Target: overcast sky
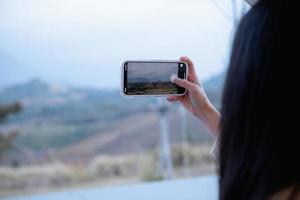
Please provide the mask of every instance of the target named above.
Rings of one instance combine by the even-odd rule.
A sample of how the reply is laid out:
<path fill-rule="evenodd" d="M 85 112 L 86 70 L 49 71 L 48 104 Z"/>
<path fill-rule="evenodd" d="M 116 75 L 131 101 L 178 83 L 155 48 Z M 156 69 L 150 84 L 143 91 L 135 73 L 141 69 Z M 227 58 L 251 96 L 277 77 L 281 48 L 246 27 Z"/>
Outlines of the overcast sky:
<path fill-rule="evenodd" d="M 134 59 L 162 59 L 173 60 L 182 55 L 188 55 L 193 59 L 197 67 L 197 72 L 201 78 L 205 79 L 224 70 L 226 66 L 230 44 L 230 36 L 232 32 L 232 22 L 209 0 L 100 0 L 0 0 L 0 86 L 27 81 L 36 77 L 51 83 L 58 83 L 83 87 L 114 88 L 119 87 L 120 79 L 120 68 L 123 60 Z M 224 12 L 231 16 L 231 10 L 227 0 L 217 0 Z"/>
<path fill-rule="evenodd" d="M 129 63 L 128 66 L 128 71 L 127 78 L 128 76 L 128 81 L 129 83 L 132 79 L 139 78 L 145 78 L 149 81 L 169 81 L 172 74 L 176 74 L 177 76 L 178 70 L 178 64 L 176 63 L 160 63 L 160 65 L 158 65 L 151 63 Z M 134 83 L 137 80 L 133 80 Z"/>

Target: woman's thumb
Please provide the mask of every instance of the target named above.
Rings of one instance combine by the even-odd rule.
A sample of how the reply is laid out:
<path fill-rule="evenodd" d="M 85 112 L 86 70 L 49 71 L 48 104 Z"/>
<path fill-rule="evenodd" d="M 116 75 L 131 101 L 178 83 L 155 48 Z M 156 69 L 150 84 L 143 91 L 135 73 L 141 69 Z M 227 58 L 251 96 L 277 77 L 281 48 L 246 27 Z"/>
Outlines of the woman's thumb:
<path fill-rule="evenodd" d="M 174 81 L 175 84 L 189 90 L 192 90 L 195 86 L 196 85 L 184 79 L 179 78 L 175 78 Z"/>

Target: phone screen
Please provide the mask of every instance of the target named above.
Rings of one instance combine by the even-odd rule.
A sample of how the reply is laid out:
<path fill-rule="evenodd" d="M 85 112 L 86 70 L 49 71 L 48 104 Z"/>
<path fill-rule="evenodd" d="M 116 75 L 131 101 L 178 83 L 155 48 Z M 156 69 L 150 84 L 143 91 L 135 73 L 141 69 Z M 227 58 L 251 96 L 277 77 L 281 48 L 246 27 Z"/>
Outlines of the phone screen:
<path fill-rule="evenodd" d="M 127 95 L 179 95 L 185 93 L 185 89 L 171 82 L 171 76 L 185 78 L 186 74 L 186 64 L 183 62 L 151 62 L 133 61 L 129 61 L 124 64 L 124 93 Z"/>

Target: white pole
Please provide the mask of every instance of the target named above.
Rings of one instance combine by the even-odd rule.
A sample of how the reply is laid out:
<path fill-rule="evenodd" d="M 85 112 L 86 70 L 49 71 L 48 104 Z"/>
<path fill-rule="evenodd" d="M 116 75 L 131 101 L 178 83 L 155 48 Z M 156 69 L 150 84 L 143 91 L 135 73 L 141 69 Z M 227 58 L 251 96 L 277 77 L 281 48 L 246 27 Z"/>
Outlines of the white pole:
<path fill-rule="evenodd" d="M 167 112 L 168 108 L 164 99 L 157 98 L 159 106 L 160 125 L 161 129 L 161 144 L 160 153 L 161 163 L 161 167 L 163 171 L 163 175 L 164 179 L 172 179 L 173 177 L 174 170 L 173 169 L 172 156 L 170 144 L 169 133 L 169 129 L 167 121 Z"/>
<path fill-rule="evenodd" d="M 189 176 L 191 175 L 190 166 L 190 161 L 189 156 L 187 151 L 188 151 L 187 147 L 189 147 L 188 137 L 188 133 L 187 118 L 186 112 L 184 108 L 183 107 L 179 105 L 179 109 L 181 128 L 181 137 L 183 161 L 183 173 L 185 176 Z"/>

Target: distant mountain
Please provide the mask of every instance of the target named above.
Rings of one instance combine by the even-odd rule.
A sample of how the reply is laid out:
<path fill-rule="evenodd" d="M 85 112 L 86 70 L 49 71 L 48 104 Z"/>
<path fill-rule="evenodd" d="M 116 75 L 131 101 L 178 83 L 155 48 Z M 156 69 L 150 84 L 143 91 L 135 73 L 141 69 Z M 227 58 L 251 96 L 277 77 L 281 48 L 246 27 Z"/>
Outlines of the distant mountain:
<path fill-rule="evenodd" d="M 46 83 L 41 81 L 37 79 L 35 79 L 23 84 L 19 84 L 8 87 L 5 88 L 0 91 L 0 103 L 7 103 L 15 101 L 18 101 L 25 98 L 31 97 L 35 97 L 44 95 L 48 93 L 50 88 L 49 87 Z"/>
<path fill-rule="evenodd" d="M 225 73 L 222 73 L 215 76 L 214 76 L 208 80 L 203 83 L 204 88 L 210 100 L 211 101 L 216 105 L 219 107 L 222 98 L 223 88 L 226 76 L 225 77 Z"/>
<path fill-rule="evenodd" d="M 89 106 L 89 109 L 94 109 L 93 106 L 99 107 L 101 105 L 112 105 L 119 108 L 129 101 L 123 98 L 120 94 L 119 90 L 100 90 L 92 88 L 75 88 L 58 85 L 51 85 L 38 79 L 34 79 L 26 83 L 13 85 L 0 90 L 0 104 L 10 103 L 18 101 L 22 103 L 24 107 L 31 107 L 31 110 L 53 110 L 57 109 L 76 110 L 82 111 Z M 204 82 L 204 88 L 213 102 L 220 102 L 223 85 L 225 77 L 224 72 Z M 135 99 L 135 105 L 145 105 L 145 102 L 149 102 L 149 98 L 147 99 Z M 148 82 L 148 78 L 135 78 L 134 82 Z"/>
<path fill-rule="evenodd" d="M 80 152 L 85 152 L 90 156 L 101 152 L 106 153 L 117 153 L 135 151 L 135 148 L 142 149 L 151 149 L 153 145 L 158 144 L 159 130 L 159 123 L 156 121 L 158 116 L 155 110 L 157 105 L 154 98 L 142 98 L 128 99 L 121 96 L 119 90 L 102 90 L 91 88 L 75 88 L 48 84 L 40 80 L 33 80 L 23 84 L 19 84 L 7 87 L 0 91 L 0 104 L 14 102 L 21 102 L 23 108 L 21 112 L 14 116 L 10 116 L 2 126 L 6 128 L 15 128 L 20 130 L 20 134 L 16 141 L 17 146 L 36 152 L 47 149 L 62 150 L 63 159 L 70 157 L 72 155 L 75 159 L 77 155 L 73 154 L 73 147 L 80 147 Z M 224 80 L 224 73 L 204 82 L 205 90 L 215 105 L 219 104 L 221 97 L 221 90 Z M 178 128 L 172 129 L 172 134 L 175 138 L 179 135 L 178 130 L 179 118 L 174 111 L 169 117 L 176 121 L 171 122 Z M 195 142 L 203 139 L 197 131 L 203 131 L 203 127 L 193 128 L 192 141 Z M 65 149 L 72 149 L 70 153 L 66 153 Z M 193 125 L 198 126 L 198 122 L 195 121 Z M 175 108 L 170 105 L 170 109 Z"/>
<path fill-rule="evenodd" d="M 153 101 L 153 99 L 136 99 L 133 104 L 129 100 L 122 97 L 119 90 L 102 90 L 91 88 L 75 88 L 48 84 L 40 80 L 32 80 L 23 84 L 19 84 L 4 88 L 0 93 L 0 104 L 3 104 L 15 102 L 21 102 L 23 109 L 23 111 L 9 119 L 9 121 L 22 121 L 30 119 L 40 119 L 44 118 L 49 121 L 53 120 L 65 122 L 66 121 L 71 122 L 82 122 L 92 120 L 109 119 L 128 112 L 133 109 L 139 109 L 142 107 L 146 107 L 149 102 Z"/>
<path fill-rule="evenodd" d="M 221 74 L 216 75 L 212 77 L 203 83 L 206 90 L 218 90 L 222 89 L 225 81 L 225 73 L 221 73 Z"/>
<path fill-rule="evenodd" d="M 130 78 L 129 80 L 128 78 L 128 83 L 144 83 L 151 82 L 151 80 L 147 78 Z"/>
<path fill-rule="evenodd" d="M 23 84 L 19 84 L 4 88 L 0 92 L 0 104 L 9 103 L 17 101 L 22 103 L 26 107 L 34 106 L 33 107 L 39 106 L 45 107 L 49 106 L 53 107 L 85 101 L 86 102 L 96 100 L 104 100 L 108 98 L 107 95 L 111 97 L 114 96 L 119 96 L 119 93 L 114 91 L 105 91 L 89 88 L 76 88 L 68 87 L 60 85 L 52 85 L 37 79 L 35 79 Z"/>

